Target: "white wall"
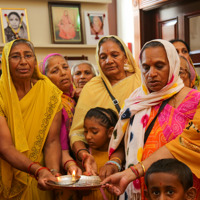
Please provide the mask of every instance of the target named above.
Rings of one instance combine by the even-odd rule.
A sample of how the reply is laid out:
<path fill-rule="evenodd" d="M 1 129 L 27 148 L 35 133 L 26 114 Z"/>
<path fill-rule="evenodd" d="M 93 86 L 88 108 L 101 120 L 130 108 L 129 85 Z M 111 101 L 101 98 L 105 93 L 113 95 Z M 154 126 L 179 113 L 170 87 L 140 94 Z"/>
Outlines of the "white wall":
<path fill-rule="evenodd" d="M 128 43 L 132 43 L 132 48 L 133 50 L 134 42 L 134 27 L 133 16 L 133 12 L 132 8 L 133 8 L 132 4 L 132 0 L 117 0 L 117 24 L 118 22 L 117 30 L 117 34 L 126 44 Z"/>
<path fill-rule="evenodd" d="M 47 54 L 56 52 L 68 56 L 83 56 L 81 55 L 87 56 L 89 61 L 96 65 L 96 61 L 95 57 L 96 47 L 95 45 L 79 44 L 72 45 L 68 44 L 53 44 L 51 40 L 51 34 L 49 14 L 48 5 L 48 0 L 0 0 L 0 8 L 26 8 L 27 12 L 29 28 L 30 32 L 30 39 L 34 44 L 38 61 L 42 60 Z M 103 11 L 107 11 L 108 6 L 106 2 L 110 3 L 110 0 L 73 0 L 77 2 L 81 2 L 81 14 L 83 26 L 84 43 L 86 43 L 85 36 L 84 11 L 96 11 L 100 10 Z M 0 27 L 0 52 L 4 45 L 3 43 L 1 25 Z M 74 2 L 71 0 L 58 0 L 65 2 L 69 1 Z M 101 1 L 103 3 L 97 3 Z M 0 23 L 1 24 L 1 19 Z"/>

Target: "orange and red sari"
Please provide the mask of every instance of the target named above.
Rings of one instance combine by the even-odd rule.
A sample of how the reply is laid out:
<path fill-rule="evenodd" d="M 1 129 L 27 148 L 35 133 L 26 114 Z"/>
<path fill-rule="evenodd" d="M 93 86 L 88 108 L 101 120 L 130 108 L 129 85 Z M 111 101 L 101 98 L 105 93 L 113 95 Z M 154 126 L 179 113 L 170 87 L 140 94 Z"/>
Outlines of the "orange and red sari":
<path fill-rule="evenodd" d="M 150 134 L 144 146 L 142 160 L 144 160 L 148 157 L 159 148 L 173 140 L 182 133 L 189 121 L 193 119 L 195 114 L 197 110 L 200 99 L 200 93 L 196 90 L 191 90 L 183 101 L 178 107 L 179 108 L 175 108 L 168 104 L 165 106 L 163 110 L 158 117 Z M 159 109 L 160 105 L 157 105 L 152 108 L 149 120 L 147 126 L 147 128 L 156 115 Z M 197 195 L 200 196 L 200 179 L 198 179 L 194 174 L 194 186 L 196 187 L 197 191 Z M 144 190 L 144 179 L 142 176 L 141 181 L 141 185 L 142 191 Z M 142 199 L 144 199 L 144 192 L 142 193 Z"/>

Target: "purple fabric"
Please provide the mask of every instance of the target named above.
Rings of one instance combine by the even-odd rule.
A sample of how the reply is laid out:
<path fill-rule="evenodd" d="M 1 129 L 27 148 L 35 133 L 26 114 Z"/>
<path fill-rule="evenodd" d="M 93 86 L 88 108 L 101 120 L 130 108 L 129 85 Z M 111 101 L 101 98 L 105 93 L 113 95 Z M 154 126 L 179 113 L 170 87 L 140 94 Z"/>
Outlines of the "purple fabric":
<path fill-rule="evenodd" d="M 45 64 L 48 58 L 49 58 L 56 55 L 64 57 L 60 54 L 58 53 L 51 53 L 53 54 L 49 54 L 44 58 L 42 68 L 42 72 L 45 76 Z"/>

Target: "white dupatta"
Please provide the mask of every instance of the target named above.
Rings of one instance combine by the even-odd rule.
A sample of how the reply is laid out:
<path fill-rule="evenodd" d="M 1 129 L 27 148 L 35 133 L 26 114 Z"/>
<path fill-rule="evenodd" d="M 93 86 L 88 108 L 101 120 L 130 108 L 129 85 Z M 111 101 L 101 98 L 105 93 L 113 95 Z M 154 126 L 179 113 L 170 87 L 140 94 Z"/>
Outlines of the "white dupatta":
<path fill-rule="evenodd" d="M 134 165 L 141 161 L 142 156 L 143 152 L 144 140 L 144 135 L 151 111 L 151 107 L 161 103 L 164 100 L 169 98 L 180 91 L 184 86 L 182 79 L 179 76 L 180 62 L 179 57 L 174 46 L 169 42 L 161 39 L 157 39 L 146 43 L 143 48 L 149 43 L 156 41 L 162 43 L 165 49 L 169 63 L 169 68 L 170 66 L 168 81 L 167 85 L 159 91 L 150 93 L 145 83 L 145 79 L 143 75 L 141 76 L 142 80 L 142 85 L 132 93 L 128 99 L 126 99 L 124 108 L 121 110 L 118 123 L 117 124 L 112 135 L 109 147 L 109 156 L 115 151 L 123 139 L 124 137 L 125 151 L 125 155 L 126 161 L 125 168 L 127 168 L 131 165 L 134 164 Z M 140 199 L 141 195 L 141 191 L 140 184 L 138 180 L 136 180 L 127 187 L 125 194 L 121 195 L 120 199 L 125 199 L 125 195 L 129 200 L 134 199 Z M 140 68 L 142 67 L 141 62 L 141 55 L 140 58 Z"/>

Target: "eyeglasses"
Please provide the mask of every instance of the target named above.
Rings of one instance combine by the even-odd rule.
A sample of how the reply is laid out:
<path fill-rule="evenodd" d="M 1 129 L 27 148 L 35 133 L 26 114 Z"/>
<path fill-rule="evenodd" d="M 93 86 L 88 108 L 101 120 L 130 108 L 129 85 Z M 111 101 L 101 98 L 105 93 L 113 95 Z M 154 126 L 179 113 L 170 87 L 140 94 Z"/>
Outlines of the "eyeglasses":
<path fill-rule="evenodd" d="M 17 62 L 21 61 L 22 57 L 23 58 L 27 61 L 28 61 L 34 58 L 35 56 L 32 54 L 27 54 L 23 56 L 16 55 L 10 56 L 9 59 L 15 62 Z"/>

